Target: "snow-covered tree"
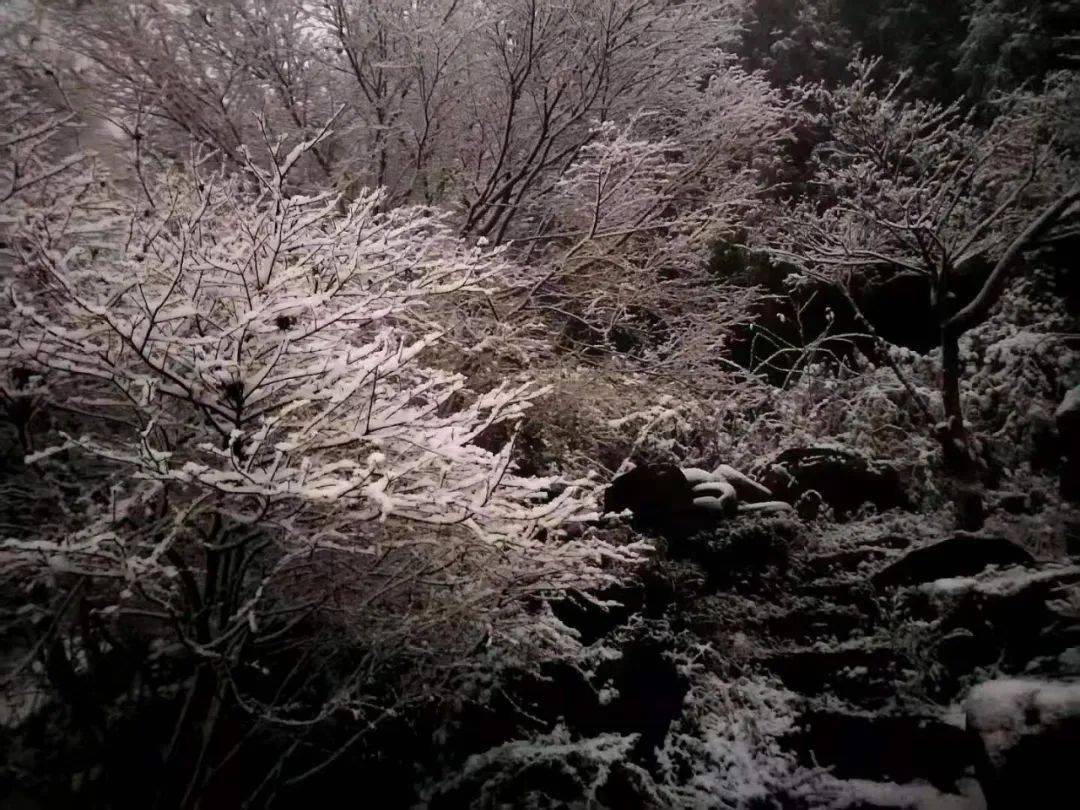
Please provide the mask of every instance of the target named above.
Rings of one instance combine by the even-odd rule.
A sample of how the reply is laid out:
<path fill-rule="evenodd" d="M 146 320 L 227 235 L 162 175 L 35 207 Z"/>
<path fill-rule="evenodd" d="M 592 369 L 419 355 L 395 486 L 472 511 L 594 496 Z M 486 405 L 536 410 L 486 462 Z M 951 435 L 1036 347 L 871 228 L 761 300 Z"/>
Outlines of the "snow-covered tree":
<path fill-rule="evenodd" d="M 93 95 L 99 114 L 114 122 L 128 139 L 145 139 L 167 155 L 189 139 L 218 149 L 223 159 L 241 166 L 240 147 L 259 141 L 249 111 L 259 109 L 273 130 L 305 138 L 337 113 L 336 135 L 313 149 L 292 180 L 301 184 L 338 182 L 352 187 L 386 187 L 388 206 L 410 201 L 451 202 L 460 208 L 462 231 L 498 241 L 514 233 L 511 225 L 524 205 L 547 189 L 589 140 L 598 120 L 624 121 L 639 109 L 654 109 L 670 90 L 701 77 L 713 50 L 733 42 L 743 1 L 681 2 L 674 0 L 504 0 L 482 2 L 389 0 L 294 3 L 235 0 L 210 5 L 139 1 L 73 9 L 53 35 L 84 58 L 76 73 Z"/>
<path fill-rule="evenodd" d="M 708 268 L 709 249 L 718 239 L 731 240 L 759 206 L 762 173 L 787 135 L 790 107 L 760 74 L 747 73 L 720 53 L 701 76 L 685 81 L 681 91 L 668 90 L 679 104 L 642 110 L 623 124 L 607 122 L 598 126 L 547 194 L 523 209 L 521 222 L 535 231 L 514 241 L 514 247 L 537 276 L 515 306 L 515 312 L 544 312 L 560 325 L 565 345 L 583 353 L 612 352 L 635 361 L 651 373 L 677 376 L 709 374 L 732 327 L 748 318 L 755 291 L 721 285 Z"/>
<path fill-rule="evenodd" d="M 840 9 L 836 3 L 823 3 L 816 0 L 752 0 L 747 6 L 743 19 L 743 30 L 739 51 L 748 67 L 765 70 L 772 82 L 779 86 L 785 86 L 799 80 L 806 81 L 835 76 L 847 60 L 849 34 L 839 22 Z"/>
<path fill-rule="evenodd" d="M 82 174 L 74 157 L 49 163 L 43 138 L 58 119 L 29 120 L 24 105 L 9 104 L 17 114 L 0 158 L 44 178 L 75 174 L 47 206 L 24 184 L 3 204 L 4 318 L 0 339 L 5 403 L 31 399 L 47 420 L 22 424 L 23 473 L 51 488 L 58 508 L 37 525 L 5 528 L 0 544 L 5 578 L 18 588 L 53 594 L 35 612 L 55 611 L 39 645 L 56 665 L 87 681 L 95 661 L 128 636 L 152 647 L 150 661 L 179 660 L 183 693 L 163 760 L 185 762 L 183 784 L 162 784 L 163 795 L 188 803 L 220 775 L 206 760 L 231 712 L 241 711 L 272 728 L 288 730 L 281 756 L 318 768 L 305 749 L 306 734 L 325 718 L 350 715 L 360 733 L 411 701 L 431 699 L 452 672 L 497 649 L 507 664 L 574 648 L 574 636 L 544 607 L 546 598 L 608 582 L 638 550 L 609 544 L 588 530 L 568 539 L 562 528 L 590 513 L 590 496 L 581 483 L 523 477 L 515 472 L 511 442 L 490 451 L 489 427 L 514 423 L 543 392 L 523 378 L 473 393 L 460 375 L 431 364 L 444 329 L 467 299 L 505 284 L 511 269 L 499 251 L 468 247 L 431 209 L 406 207 L 379 214 L 380 191 L 361 191 L 346 205 L 334 194 L 289 194 L 288 174 L 328 136 L 325 130 L 289 149 L 263 129 L 269 158 L 248 158 L 243 176 L 188 165 L 154 177 L 130 195 L 112 189 L 105 174 Z M 59 648 L 75 593 L 85 620 Z"/>
<path fill-rule="evenodd" d="M 941 333 L 942 397 L 945 421 L 941 435 L 948 456 L 962 467 L 969 456 L 962 412 L 959 337 L 986 316 L 998 300 L 1023 256 L 1073 213 L 1080 196 L 1075 168 L 1056 146 L 1039 98 L 1017 94 L 1001 100 L 999 114 L 987 128 L 979 127 L 956 106 L 946 106 L 904 96 L 904 78 L 882 89 L 874 77 L 878 60 L 858 59 L 853 62 L 854 81 L 833 89 L 820 85 L 808 89 L 807 101 L 817 112 L 826 135 L 813 158 L 815 195 L 790 204 L 778 220 L 769 250 L 779 258 L 794 263 L 805 275 L 847 287 L 854 279 L 874 274 L 913 274 L 931 281 L 933 313 Z M 979 291 L 972 301 L 958 301 L 955 288 L 962 277 L 979 279 Z"/>
<path fill-rule="evenodd" d="M 8 52 L 0 52 L 0 114 L 5 126 L 0 145 L 0 204 L 5 205 L 4 218 L 0 223 L 6 228 L 19 221 L 21 216 L 28 216 L 33 208 L 47 207 L 85 187 L 90 178 L 86 171 L 87 155 L 77 148 L 72 136 L 78 117 L 54 83 L 55 77 L 46 66 L 20 50 L 15 43 L 8 43 Z M 14 31 L 0 31 L 5 36 L 15 37 Z"/>
<path fill-rule="evenodd" d="M 74 8 L 55 35 L 81 55 L 76 74 L 93 114 L 115 138 L 112 162 L 131 166 L 131 184 L 141 186 L 143 174 L 169 169 L 195 142 L 232 170 L 262 162 L 261 134 L 250 112 L 259 109 L 265 129 L 301 140 L 333 121 L 333 132 L 305 153 L 289 175 L 290 192 L 338 188 L 346 202 L 369 188 L 383 188 L 379 211 L 415 202 L 450 210 L 452 226 L 469 239 L 508 244 L 530 276 L 494 309 L 501 318 L 510 310 L 514 325 L 540 312 L 545 332 L 554 320 L 572 347 L 628 351 L 640 362 L 682 372 L 715 356 L 726 330 L 746 317 L 750 292 L 718 289 L 705 268 L 711 242 L 733 238 L 757 203 L 760 164 L 784 138 L 789 105 L 761 74 L 747 73 L 722 51 L 735 45 L 746 0 L 711 2 L 660 0 L 501 0 L 486 2 L 386 0 L 300 4 L 235 0 L 213 5 L 138 2 Z M 622 198 L 583 187 L 591 169 L 609 175 Z M 580 226 L 580 210 L 600 204 L 597 228 Z M 481 341 L 493 331 L 474 319 L 468 331 Z M 640 196 L 632 211 L 624 202 L 630 193 Z"/>
<path fill-rule="evenodd" d="M 313 25 L 310 4 L 232 0 L 210 4 L 135 1 L 131 3 L 78 4 L 51 12 L 43 33 L 57 52 L 73 54 L 65 71 L 71 74 L 70 85 L 79 89 L 89 124 L 102 126 L 112 137 L 113 162 L 133 163 L 137 171 L 183 161 L 191 143 L 216 151 L 216 158 L 234 171 L 244 168 L 243 146 L 253 147 L 261 141 L 254 113 L 276 132 L 287 133 L 298 139 L 311 137 L 345 102 L 334 97 L 335 89 L 324 63 L 325 35 Z M 336 145 L 326 138 L 304 156 L 302 165 L 295 168 L 290 179 L 297 184 L 326 183 L 335 179 Z"/>

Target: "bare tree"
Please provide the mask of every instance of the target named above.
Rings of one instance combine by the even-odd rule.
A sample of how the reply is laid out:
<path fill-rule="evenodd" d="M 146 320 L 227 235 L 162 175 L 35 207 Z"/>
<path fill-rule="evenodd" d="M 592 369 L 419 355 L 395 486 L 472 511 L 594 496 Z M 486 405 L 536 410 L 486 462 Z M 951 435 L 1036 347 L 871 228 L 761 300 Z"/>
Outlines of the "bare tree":
<path fill-rule="evenodd" d="M 844 287 L 865 274 L 915 275 L 930 280 L 933 314 L 940 332 L 942 405 L 945 419 L 939 433 L 949 463 L 957 470 L 970 469 L 973 459 L 962 411 L 960 336 L 986 316 L 1002 294 L 1024 255 L 1073 213 L 1080 191 L 1066 157 L 1053 144 L 1052 129 L 1043 125 L 1036 102 L 1018 93 L 1000 100 L 999 115 L 986 127 L 979 127 L 954 106 L 905 99 L 902 79 L 880 91 L 873 75 L 878 62 L 862 59 L 853 62 L 854 82 L 834 89 L 810 87 L 806 101 L 819 111 L 827 136 L 815 154 L 814 196 L 791 204 L 777 222 L 771 253 L 798 266 L 803 273 Z M 964 305 L 956 296 L 957 283 L 963 278 L 979 278 L 979 293 Z"/>
<path fill-rule="evenodd" d="M 273 130 L 304 139 L 336 114 L 335 136 L 309 154 L 318 169 L 305 179 L 301 166 L 293 182 L 387 188 L 387 206 L 418 200 L 458 207 L 461 233 L 500 242 L 521 232 L 513 226 L 522 209 L 549 190 L 603 120 L 625 122 L 640 109 L 678 109 L 685 86 L 706 81 L 714 50 L 734 41 L 743 0 L 714 3 L 667 0 L 428 0 L 419 4 L 410 0 L 326 0 L 305 4 L 235 0 L 209 6 L 178 6 L 140 1 L 77 10 L 65 19 L 60 41 L 89 60 L 79 79 L 93 90 L 101 115 L 116 121 L 130 138 L 144 138 L 166 153 L 192 140 L 215 149 L 236 168 L 244 163 L 239 148 L 259 142 L 251 116 L 256 110 Z"/>
<path fill-rule="evenodd" d="M 533 235 L 516 240 L 521 262 L 537 271 L 512 313 L 540 312 L 555 316 L 571 346 L 586 354 L 596 350 L 614 352 L 651 373 L 702 380 L 723 371 L 722 347 L 732 327 L 749 319 L 758 292 L 723 284 L 708 267 L 710 248 L 718 240 L 731 240 L 761 205 L 759 161 L 771 155 L 788 136 L 789 104 L 757 74 L 747 74 L 721 55 L 704 76 L 685 81 L 680 93 L 668 88 L 673 106 L 641 111 L 623 125 L 608 122 L 596 129 L 549 191 L 522 212 L 536 229 Z"/>

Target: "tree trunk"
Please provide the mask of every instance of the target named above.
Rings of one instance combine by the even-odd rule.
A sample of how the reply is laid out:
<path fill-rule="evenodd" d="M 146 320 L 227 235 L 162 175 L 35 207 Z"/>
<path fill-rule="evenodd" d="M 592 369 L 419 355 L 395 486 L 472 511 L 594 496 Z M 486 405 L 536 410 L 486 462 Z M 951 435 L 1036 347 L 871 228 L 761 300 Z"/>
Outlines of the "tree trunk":
<path fill-rule="evenodd" d="M 970 458 L 970 440 L 964 425 L 960 389 L 961 365 L 959 350 L 959 333 L 947 325 L 941 328 L 942 372 L 941 387 L 945 419 L 945 424 L 940 436 L 947 464 L 957 472 L 962 472 Z"/>
<path fill-rule="evenodd" d="M 950 294 L 951 267 L 944 261 L 937 271 L 933 292 L 933 304 L 939 326 L 942 370 L 940 382 L 945 421 L 937 430 L 936 436 L 942 447 L 946 467 L 955 474 L 965 475 L 968 471 L 969 449 L 970 441 L 964 426 L 960 389 L 961 367 L 959 340 L 962 331 L 952 323 L 954 303 Z"/>
<path fill-rule="evenodd" d="M 164 758 L 164 771 L 160 779 L 154 808 L 183 808 L 187 810 L 199 806 L 209 754 L 217 739 L 217 731 L 223 708 L 222 683 L 210 664 L 202 663 L 197 667 L 184 702 L 177 717 L 175 729 Z"/>
<path fill-rule="evenodd" d="M 946 469 L 952 476 L 952 499 L 955 504 L 957 529 L 977 530 L 982 527 L 984 515 L 979 466 L 971 437 L 964 424 L 960 384 L 962 369 L 959 340 L 965 330 L 953 322 L 955 301 L 950 294 L 949 285 L 951 269 L 947 264 L 940 268 L 935 289 L 935 307 L 940 327 L 940 342 L 942 362 L 941 379 L 941 390 L 945 422 L 937 429 L 936 436 L 941 445 Z"/>

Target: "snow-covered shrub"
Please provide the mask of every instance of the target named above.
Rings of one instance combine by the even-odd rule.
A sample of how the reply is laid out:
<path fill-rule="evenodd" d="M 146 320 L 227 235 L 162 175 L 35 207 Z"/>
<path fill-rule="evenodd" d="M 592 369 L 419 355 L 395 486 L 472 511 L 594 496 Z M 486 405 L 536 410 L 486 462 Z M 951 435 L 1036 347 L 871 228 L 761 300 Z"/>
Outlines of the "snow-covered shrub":
<path fill-rule="evenodd" d="M 560 462 L 566 468 L 582 472 L 598 468 L 608 479 L 630 463 L 650 462 L 694 463 L 710 457 L 716 429 L 717 405 L 700 392 L 681 391 L 669 382 L 661 382 L 638 375 L 602 369 L 569 365 L 539 372 L 537 376 L 551 388 L 540 406 L 526 418 L 521 444 L 547 467 Z"/>
<path fill-rule="evenodd" d="M 592 738 L 575 739 L 565 727 L 559 726 L 552 731 L 526 740 L 516 740 L 468 758 L 460 772 L 426 790 L 425 805 L 435 810 L 454 807 L 497 808 L 510 806 L 540 810 L 544 808 L 590 808 L 615 806 L 602 801 L 605 786 L 615 768 L 622 768 L 635 742 L 636 735 L 605 734 Z"/>
<path fill-rule="evenodd" d="M 988 436 L 1000 461 L 1009 467 L 1022 466 L 1031 459 L 1033 450 L 1033 431 L 1038 425 L 1052 422 L 1053 413 L 1065 392 L 1080 381 L 1080 367 L 1077 362 L 1074 320 L 1045 270 L 1019 281 L 988 320 L 971 331 L 961 344 L 962 358 L 970 370 L 966 380 L 967 418 Z"/>
<path fill-rule="evenodd" d="M 783 806 L 783 797 L 793 792 L 806 777 L 799 769 L 792 754 L 783 750 L 779 739 L 796 727 L 797 699 L 795 695 L 773 685 L 749 678 L 728 681 L 712 673 L 699 671 L 695 675 L 680 718 L 674 724 L 658 754 L 661 768 L 660 786 L 668 806 L 685 808 L 700 807 L 738 808 Z"/>
<path fill-rule="evenodd" d="M 6 529 L 0 544 L 8 586 L 37 594 L 37 612 L 56 606 L 55 634 L 62 633 L 68 594 L 83 589 L 87 625 L 73 635 L 67 665 L 89 679 L 104 634 L 166 641 L 160 653 L 188 661 L 185 706 L 199 705 L 207 720 L 181 709 L 166 759 L 211 749 L 227 712 L 238 707 L 268 726 L 304 730 L 331 716 L 351 715 L 362 731 L 410 701 L 434 698 L 449 672 L 489 646 L 523 662 L 575 647 L 574 635 L 535 605 L 549 595 L 610 582 L 637 554 L 585 532 L 572 540 L 559 534 L 564 523 L 590 514 L 591 498 L 579 482 L 524 477 L 515 471 L 511 442 L 485 450 L 476 439 L 494 425 L 517 422 L 544 391 L 533 383 L 506 380 L 486 391 L 468 391 L 463 376 L 424 362 L 442 338 L 436 319 L 450 316 L 449 300 L 499 285 L 510 271 L 499 252 L 468 247 L 451 234 L 438 213 L 417 207 L 379 213 L 380 193 L 364 192 L 345 205 L 334 194 L 289 195 L 286 176 L 321 134 L 288 149 L 267 134 L 269 156 L 239 176 L 177 168 L 148 180 L 135 198 L 109 188 L 103 175 L 70 182 L 45 205 L 15 193 L 3 209 L 5 257 L 0 356 L 7 402 L 32 394 L 51 420 L 20 436 L 28 476 L 51 482 L 60 506 L 29 532 Z M 183 792 L 203 790 L 214 775 L 196 766 Z M 75 162 L 51 163 L 59 177 Z M 301 732 L 282 756 L 296 753 Z"/>

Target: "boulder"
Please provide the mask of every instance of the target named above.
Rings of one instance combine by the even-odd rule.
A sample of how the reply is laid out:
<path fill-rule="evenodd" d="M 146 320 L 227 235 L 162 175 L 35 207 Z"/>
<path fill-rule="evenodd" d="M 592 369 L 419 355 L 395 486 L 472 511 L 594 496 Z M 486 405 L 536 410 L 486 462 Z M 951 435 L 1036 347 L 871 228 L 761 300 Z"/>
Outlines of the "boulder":
<path fill-rule="evenodd" d="M 1077 791 L 1075 770 L 1080 760 L 1080 683 L 1029 679 L 999 679 L 980 684 L 972 689 L 965 702 L 967 727 L 978 747 L 977 770 L 989 810 L 1001 810 L 1025 807 L 1050 809 L 1076 807 Z"/>
<path fill-rule="evenodd" d="M 692 467 L 682 467 L 681 471 L 688 482 L 693 486 L 702 483 L 716 480 L 716 477 L 708 471 L 700 468 Z"/>
<path fill-rule="evenodd" d="M 709 496 L 718 498 L 724 500 L 737 500 L 737 495 L 734 488 L 725 481 L 705 481 L 691 485 L 694 497 Z"/>
<path fill-rule="evenodd" d="M 1003 672 L 1031 671 L 1032 667 L 1041 666 L 1045 672 L 1053 667 L 1052 659 L 1079 641 L 1080 623 L 1065 612 L 1054 611 L 1053 605 L 1080 580 L 1080 566 L 1053 565 L 1035 569 L 1015 567 L 971 577 L 950 578 L 927 583 L 908 593 L 908 607 L 914 615 L 924 615 L 931 620 L 937 640 L 934 646 L 935 657 L 942 666 L 943 687 L 952 688 L 978 667 L 993 663 Z M 918 602 L 922 602 L 928 610 L 922 611 Z"/>
<path fill-rule="evenodd" d="M 693 504 L 696 509 L 726 517 L 730 517 L 737 514 L 738 508 L 737 504 L 734 498 L 729 498 L 709 496 L 694 497 Z"/>
<path fill-rule="evenodd" d="M 738 500 L 735 488 L 725 480 L 712 480 L 706 479 L 692 484 L 693 503 L 695 508 L 720 514 L 727 517 L 733 516 L 737 512 Z M 688 472 L 684 470 L 684 475 Z"/>
<path fill-rule="evenodd" d="M 874 575 L 872 580 L 875 585 L 884 587 L 919 584 L 944 579 L 967 576 L 979 573 L 988 566 L 1033 565 L 1035 560 L 1026 550 L 1004 538 L 958 531 L 954 536 L 933 544 L 912 550 Z"/>
<path fill-rule="evenodd" d="M 649 523 L 665 523 L 675 514 L 691 510 L 693 498 L 691 486 L 681 469 L 671 464 L 645 464 L 637 467 L 629 472 L 615 478 L 604 494 L 604 511 L 613 513 L 630 510 L 637 519 Z"/>
<path fill-rule="evenodd" d="M 604 512 L 632 511 L 638 529 L 658 532 L 669 537 L 685 537 L 709 528 L 719 520 L 734 517 L 742 508 L 755 509 L 768 513 L 789 510 L 787 504 L 777 505 L 764 487 L 730 467 L 722 465 L 714 472 L 692 467 L 681 468 L 668 464 L 644 464 L 625 474 L 618 476 L 604 492 Z M 751 501 L 739 507 L 744 499 L 742 493 Z"/>
<path fill-rule="evenodd" d="M 1075 440 L 1079 438 L 1080 430 L 1080 384 L 1067 392 L 1055 412 L 1055 420 L 1059 434 L 1064 439 Z"/>
<path fill-rule="evenodd" d="M 769 463 L 762 476 L 762 482 L 772 493 L 775 498 L 794 504 L 805 492 L 815 490 L 824 502 L 830 505 L 838 517 L 843 517 L 868 502 L 881 510 L 909 506 L 909 501 L 897 471 L 890 465 L 870 460 L 860 454 L 846 449 L 829 447 L 812 447 L 787 449 Z"/>

